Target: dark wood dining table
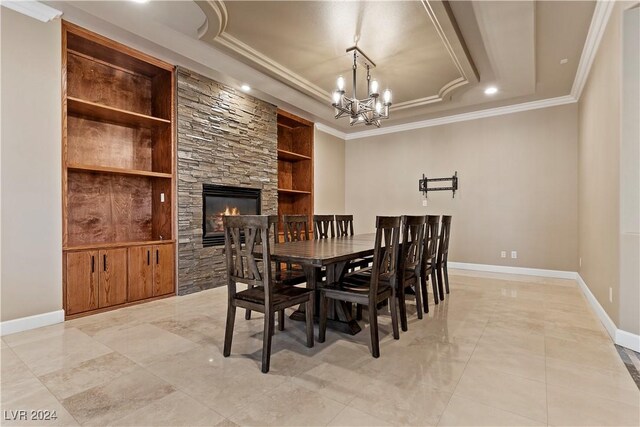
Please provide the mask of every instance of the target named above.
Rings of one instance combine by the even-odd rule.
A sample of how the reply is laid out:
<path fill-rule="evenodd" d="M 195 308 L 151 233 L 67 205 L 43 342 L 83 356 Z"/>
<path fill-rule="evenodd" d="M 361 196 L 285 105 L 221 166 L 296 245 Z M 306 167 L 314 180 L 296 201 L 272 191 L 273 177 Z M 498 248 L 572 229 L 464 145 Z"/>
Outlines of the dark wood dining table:
<path fill-rule="evenodd" d="M 307 286 L 317 290 L 323 268 L 326 273 L 326 280 L 331 283 L 340 280 L 345 273 L 350 262 L 374 254 L 375 233 L 368 233 L 351 236 L 292 242 L 280 243 L 271 247 L 271 257 L 273 261 L 291 263 L 299 265 L 303 268 L 307 281 Z M 354 335 L 358 333 L 361 329 L 344 302 L 337 301 L 329 310 L 327 326 L 338 331 Z M 304 313 L 300 309 L 292 314 L 291 318 L 295 320 L 304 320 Z M 316 292 L 316 309 L 319 305 L 319 292 Z"/>

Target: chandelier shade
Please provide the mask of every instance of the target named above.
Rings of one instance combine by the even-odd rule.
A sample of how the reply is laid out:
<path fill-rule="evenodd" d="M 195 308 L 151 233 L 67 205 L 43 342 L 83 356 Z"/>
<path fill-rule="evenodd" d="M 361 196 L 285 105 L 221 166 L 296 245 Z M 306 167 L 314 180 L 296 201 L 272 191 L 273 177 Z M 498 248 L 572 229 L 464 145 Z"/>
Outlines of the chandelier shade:
<path fill-rule="evenodd" d="M 392 93 L 388 88 L 384 92 L 380 101 L 379 84 L 377 80 L 372 80 L 370 72 L 376 65 L 356 45 L 347 49 L 347 53 L 353 52 L 352 81 L 352 97 L 345 96 L 345 80 L 343 76 L 339 76 L 336 83 L 337 89 L 333 92 L 332 99 L 332 103 L 335 113 L 335 118 L 349 117 L 351 126 L 358 124 L 373 125 L 380 127 L 382 119 L 387 119 L 389 116 L 389 110 L 392 103 Z M 357 71 L 359 63 L 366 68 L 367 90 L 367 97 L 359 99 L 357 96 Z"/>

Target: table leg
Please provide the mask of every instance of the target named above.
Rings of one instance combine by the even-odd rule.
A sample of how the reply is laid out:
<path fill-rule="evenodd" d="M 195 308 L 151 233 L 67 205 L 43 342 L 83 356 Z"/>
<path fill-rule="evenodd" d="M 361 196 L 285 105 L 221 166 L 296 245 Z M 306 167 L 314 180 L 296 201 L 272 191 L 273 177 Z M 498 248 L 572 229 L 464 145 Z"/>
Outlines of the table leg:
<path fill-rule="evenodd" d="M 345 302 L 331 300 L 335 304 L 331 304 L 329 312 L 330 314 L 327 321 L 327 327 L 345 333 L 353 335 L 357 334 L 361 329 L 357 322 L 352 318 L 351 313 L 347 311 Z M 317 319 L 319 313 L 320 293 L 317 289 L 317 281 L 319 274 L 319 268 L 311 266 L 302 265 L 308 282 L 306 287 L 316 289 L 315 310 L 314 314 Z M 327 266 L 327 282 L 339 281 L 345 273 L 347 262 L 341 262 Z M 305 321 L 305 309 L 303 304 L 289 317 L 293 320 L 300 321 Z"/>

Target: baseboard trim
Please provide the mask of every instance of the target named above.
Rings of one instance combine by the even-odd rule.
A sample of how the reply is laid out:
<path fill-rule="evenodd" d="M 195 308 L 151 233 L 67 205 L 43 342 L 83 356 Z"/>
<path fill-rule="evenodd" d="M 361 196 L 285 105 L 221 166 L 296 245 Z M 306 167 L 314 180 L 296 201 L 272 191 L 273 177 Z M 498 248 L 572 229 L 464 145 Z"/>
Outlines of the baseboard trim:
<path fill-rule="evenodd" d="M 480 264 L 453 262 L 448 262 L 448 266 L 455 269 L 481 271 L 499 273 L 500 273 L 535 276 L 540 277 L 558 278 L 565 279 L 576 279 L 577 273 L 571 271 L 551 270 L 532 268 L 517 267 L 494 265 Z"/>
<path fill-rule="evenodd" d="M 54 311 L 15 319 L 6 321 L 0 322 L 0 336 L 2 336 L 38 328 L 64 322 L 64 310 Z"/>
<path fill-rule="evenodd" d="M 640 335 L 633 334 L 623 330 L 617 329 L 616 334 L 615 343 L 621 346 L 632 350 L 640 353 Z"/>
<path fill-rule="evenodd" d="M 533 276 L 576 280 L 581 290 L 588 302 L 614 343 L 640 353 L 640 335 L 634 334 L 617 328 L 615 324 L 595 297 L 579 273 L 570 271 L 551 270 L 530 268 L 503 266 L 495 265 L 449 262 L 448 266 L 453 269 L 468 270 Z"/>
<path fill-rule="evenodd" d="M 617 327 L 601 305 L 590 290 L 586 283 L 579 274 L 576 273 L 577 279 L 579 286 L 590 305 L 595 312 L 601 322 L 614 342 L 616 342 L 616 335 Z"/>

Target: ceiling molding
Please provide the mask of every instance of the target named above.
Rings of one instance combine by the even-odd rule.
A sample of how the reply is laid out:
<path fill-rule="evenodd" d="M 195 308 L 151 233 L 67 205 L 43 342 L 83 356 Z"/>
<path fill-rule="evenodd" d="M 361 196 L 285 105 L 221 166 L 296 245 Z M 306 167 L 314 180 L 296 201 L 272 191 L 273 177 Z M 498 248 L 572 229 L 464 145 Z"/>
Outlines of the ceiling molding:
<path fill-rule="evenodd" d="M 347 134 L 345 136 L 345 140 L 350 140 L 394 133 L 442 125 L 459 122 L 509 114 L 538 109 L 551 107 L 574 103 L 578 101 L 573 96 L 569 95 L 558 97 L 517 104 L 494 108 L 449 116 L 387 127 L 368 130 Z"/>
<path fill-rule="evenodd" d="M 197 0 L 195 2 L 203 12 L 206 18 L 203 24 L 197 31 L 198 37 L 201 39 L 212 39 L 220 35 L 225 30 L 228 20 L 228 14 L 224 2 L 220 0 Z"/>
<path fill-rule="evenodd" d="M 221 46 L 238 54 L 248 59 L 269 73 L 284 80 L 285 82 L 293 85 L 299 88 L 304 92 L 320 100 L 326 101 L 331 99 L 331 94 L 275 61 L 232 36 L 223 31 L 216 37 L 212 39 L 214 44 Z"/>
<path fill-rule="evenodd" d="M 317 85 L 225 31 L 229 16 L 223 0 L 195 0 L 207 18 L 198 32 L 200 39 L 248 61 L 250 65 L 276 78 L 321 102 L 326 102 L 332 98 L 332 92 Z M 437 94 L 394 104 L 394 111 L 422 106 L 443 101 L 449 93 L 470 83 L 477 83 L 479 78 L 475 65 L 467 49 L 454 17 L 445 1 L 438 0 L 420 0 L 457 72 L 460 76 L 446 83 L 439 89 Z M 219 28 L 212 24 L 211 20 L 220 21 Z"/>
<path fill-rule="evenodd" d="M 614 7 L 615 1 L 603 0 L 599 0 L 596 4 L 591 22 L 580 59 L 570 94 L 577 100 L 579 100 L 589 75 L 589 73 L 608 22 Z"/>
<path fill-rule="evenodd" d="M 25 1 L 26 0 L 18 1 L 8 1 L 4 0 L 0 3 L 3 6 L 30 17 L 38 20 L 42 22 L 48 22 L 61 16 L 62 16 L 62 12 L 40 2 L 31 0 Z"/>
<path fill-rule="evenodd" d="M 347 139 L 347 134 L 343 132 L 331 127 L 321 123 L 315 123 L 315 126 L 317 130 L 334 136 L 344 140 Z"/>

